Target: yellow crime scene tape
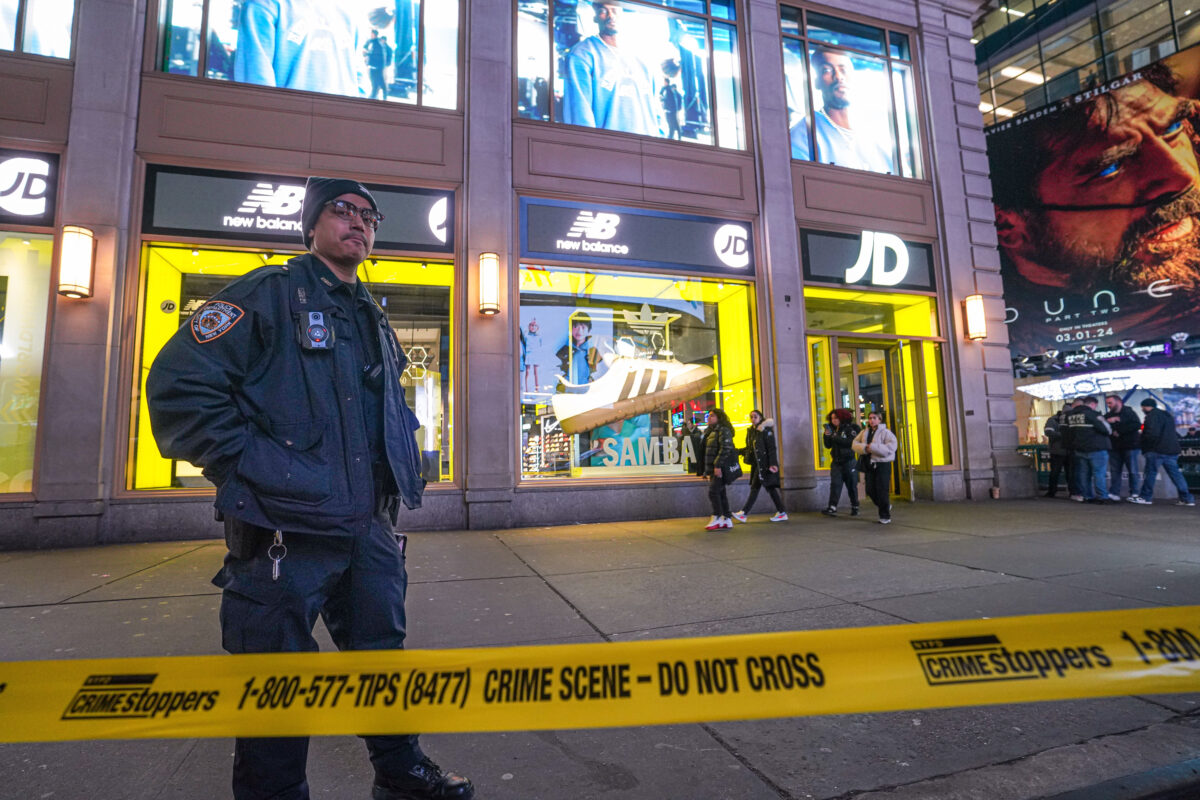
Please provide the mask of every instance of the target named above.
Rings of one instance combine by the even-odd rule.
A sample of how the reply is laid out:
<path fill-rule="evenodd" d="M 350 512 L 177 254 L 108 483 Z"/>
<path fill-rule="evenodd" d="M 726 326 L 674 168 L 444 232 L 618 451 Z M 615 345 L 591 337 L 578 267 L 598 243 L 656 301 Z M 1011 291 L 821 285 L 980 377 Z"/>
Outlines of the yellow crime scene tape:
<path fill-rule="evenodd" d="M 867 712 L 1143 694 L 1200 692 L 1200 605 L 1123 611 L 1059 614 L 848 629 L 616 643 L 466 649 L 0 662 L 0 741 L 460 732 L 610 727 Z"/>

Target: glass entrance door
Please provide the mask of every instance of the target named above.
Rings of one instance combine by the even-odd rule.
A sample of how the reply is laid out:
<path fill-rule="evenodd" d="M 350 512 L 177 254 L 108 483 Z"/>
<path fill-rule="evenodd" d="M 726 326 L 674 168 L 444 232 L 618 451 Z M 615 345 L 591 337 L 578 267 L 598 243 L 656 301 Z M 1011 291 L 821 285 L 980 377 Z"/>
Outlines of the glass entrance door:
<path fill-rule="evenodd" d="M 892 471 L 892 496 L 910 497 L 910 486 L 906 477 L 909 461 L 903 439 L 909 427 L 904 414 L 906 403 L 896 393 L 903 388 L 901 348 L 900 342 L 872 342 L 868 345 L 838 338 L 837 343 L 839 370 L 839 393 L 842 406 L 853 410 L 858 424 L 865 427 L 869 413 L 879 413 L 883 422 L 901 440 Z"/>

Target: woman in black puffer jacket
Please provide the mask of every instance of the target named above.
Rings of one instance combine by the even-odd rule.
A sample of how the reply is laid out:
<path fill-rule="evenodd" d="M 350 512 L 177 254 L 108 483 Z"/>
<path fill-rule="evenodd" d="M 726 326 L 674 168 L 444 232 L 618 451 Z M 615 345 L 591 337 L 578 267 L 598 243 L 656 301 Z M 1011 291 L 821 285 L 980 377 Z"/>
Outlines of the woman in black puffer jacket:
<path fill-rule="evenodd" d="M 747 431 L 746 444 L 742 452 L 751 467 L 750 482 L 750 491 L 742 510 L 734 513 L 733 518 L 744 523 L 758 496 L 760 488 L 765 488 L 775 506 L 776 514 L 770 518 L 772 522 L 786 521 L 788 518 L 779 489 L 780 483 L 779 465 L 773 419 L 764 419 L 760 410 L 756 409 L 750 412 L 751 427 Z"/>
<path fill-rule="evenodd" d="M 717 408 L 708 413 L 708 425 L 704 433 L 704 457 L 705 463 L 703 476 L 709 480 L 708 494 L 712 505 L 713 515 L 705 530 L 718 530 L 733 527 L 722 470 L 734 461 L 738 454 L 733 442 L 733 428 L 726 414 Z"/>

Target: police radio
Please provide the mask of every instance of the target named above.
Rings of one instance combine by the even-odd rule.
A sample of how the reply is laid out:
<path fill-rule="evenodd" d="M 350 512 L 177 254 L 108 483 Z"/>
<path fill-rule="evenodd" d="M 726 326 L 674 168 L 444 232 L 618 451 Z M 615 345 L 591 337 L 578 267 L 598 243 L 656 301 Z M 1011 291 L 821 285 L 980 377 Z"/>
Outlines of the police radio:
<path fill-rule="evenodd" d="M 312 311 L 301 315 L 299 329 L 299 338 L 302 348 L 306 350 L 325 350 L 330 349 L 335 340 L 333 328 L 326 324 L 323 312 Z"/>

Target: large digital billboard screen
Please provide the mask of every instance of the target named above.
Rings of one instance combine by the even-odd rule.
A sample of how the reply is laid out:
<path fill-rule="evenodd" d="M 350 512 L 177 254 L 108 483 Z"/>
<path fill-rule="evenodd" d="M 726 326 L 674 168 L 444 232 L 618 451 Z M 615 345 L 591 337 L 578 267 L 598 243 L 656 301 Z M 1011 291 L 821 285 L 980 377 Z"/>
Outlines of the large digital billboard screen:
<path fill-rule="evenodd" d="M 1011 351 L 1015 357 L 1133 347 L 1184 341 L 1200 334 L 1200 141 L 1200 50 L 1199 46 L 987 129 L 987 140 Z"/>

